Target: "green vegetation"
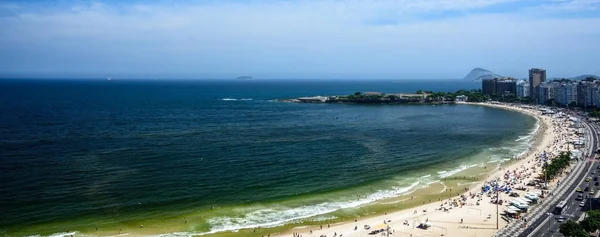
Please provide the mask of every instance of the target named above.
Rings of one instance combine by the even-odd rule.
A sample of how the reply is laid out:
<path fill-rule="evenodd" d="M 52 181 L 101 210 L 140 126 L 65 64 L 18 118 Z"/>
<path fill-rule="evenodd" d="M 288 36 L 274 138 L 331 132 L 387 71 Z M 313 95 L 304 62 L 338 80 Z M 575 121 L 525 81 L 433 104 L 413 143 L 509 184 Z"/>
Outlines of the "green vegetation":
<path fill-rule="evenodd" d="M 382 94 L 367 94 L 369 95 L 359 92 L 354 92 L 356 93 L 346 96 L 341 96 L 337 98 L 340 101 L 364 102 L 381 102 L 385 101 L 385 94 L 381 93 Z"/>
<path fill-rule="evenodd" d="M 587 217 L 579 223 L 574 221 L 570 220 L 560 226 L 560 233 L 568 237 L 588 237 L 590 232 L 594 232 L 600 229 L 600 211 L 596 210 L 591 210 L 586 212 L 587 213 Z"/>
<path fill-rule="evenodd" d="M 593 210 L 587 212 L 587 217 L 579 223 L 583 228 L 584 229 L 589 232 L 593 232 L 599 229 L 600 229 L 600 211 Z"/>
<path fill-rule="evenodd" d="M 565 152 L 563 151 L 549 163 L 545 163 L 543 167 L 543 171 L 544 177 L 541 178 L 543 178 L 552 179 L 562 172 L 565 168 L 569 166 L 571 157 L 571 153 L 569 152 Z"/>
<path fill-rule="evenodd" d="M 569 220 L 565 223 L 560 225 L 559 232 L 567 237 L 589 237 L 589 233 L 586 232 L 581 225 L 580 226 L 577 222 L 570 220 Z"/>
<path fill-rule="evenodd" d="M 342 96 L 330 97 L 329 103 L 343 102 L 360 103 L 451 103 L 455 101 L 456 97 L 462 95 L 467 96 L 467 102 L 485 102 L 491 100 L 510 103 L 526 103 L 528 104 L 534 102 L 529 98 L 518 98 L 514 96 L 498 96 L 494 95 L 490 96 L 484 95 L 480 89 L 466 90 L 462 89 L 453 93 L 451 92 L 438 92 L 418 90 L 413 94 L 391 94 L 377 93 L 373 92 L 369 93 L 356 92 L 346 96 Z"/>
<path fill-rule="evenodd" d="M 492 95 L 490 96 L 491 100 L 496 101 L 508 103 L 513 103 L 528 104 L 532 104 L 535 102 L 530 98 L 528 97 L 520 98 L 513 95 L 501 95 L 503 96 L 496 95 Z"/>
<path fill-rule="evenodd" d="M 593 109 L 587 114 L 591 117 L 596 117 L 596 118 L 600 117 L 600 109 L 597 109 L 595 108 Z"/>
<path fill-rule="evenodd" d="M 448 92 L 439 92 L 425 91 L 424 93 L 428 94 L 428 95 L 427 99 L 433 101 L 444 101 L 448 100 L 450 101 L 454 101 L 457 96 L 463 95 L 468 97 L 467 101 L 470 102 L 484 102 L 489 100 L 490 98 L 485 95 L 482 94 L 481 90 L 463 90 L 461 89 L 454 93 Z"/>

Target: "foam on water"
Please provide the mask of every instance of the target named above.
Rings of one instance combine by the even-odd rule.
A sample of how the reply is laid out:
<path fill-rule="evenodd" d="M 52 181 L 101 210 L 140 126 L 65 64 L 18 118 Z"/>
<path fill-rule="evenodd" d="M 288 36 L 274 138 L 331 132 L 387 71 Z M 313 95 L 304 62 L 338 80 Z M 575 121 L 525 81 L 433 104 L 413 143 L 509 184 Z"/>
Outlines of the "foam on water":
<path fill-rule="evenodd" d="M 438 174 L 440 178 L 446 178 L 461 172 L 467 169 L 477 166 L 477 164 L 472 164 L 470 165 L 462 165 L 459 167 L 455 169 L 448 171 L 439 171 Z"/>
<path fill-rule="evenodd" d="M 207 220 L 211 227 L 211 233 L 261 227 L 270 227 L 279 226 L 292 221 L 298 220 L 333 212 L 341 209 L 358 207 L 367 204 L 383 199 L 394 197 L 408 192 L 417 186 L 421 182 L 417 181 L 406 187 L 399 187 L 388 190 L 380 190 L 363 198 L 358 200 L 348 201 L 326 202 L 317 204 L 291 208 L 283 206 L 276 206 L 253 211 L 244 214 L 240 217 L 217 217 Z"/>
<path fill-rule="evenodd" d="M 531 137 L 531 133 L 530 135 L 520 136 L 519 137 L 519 138 L 515 140 L 517 142 L 525 140 Z"/>
<path fill-rule="evenodd" d="M 422 176 L 418 179 L 430 178 L 431 176 L 431 174 L 426 175 Z"/>
<path fill-rule="evenodd" d="M 69 237 L 73 235 L 75 235 L 79 232 L 58 232 L 60 233 L 56 233 L 49 235 L 43 237 Z M 28 237 L 42 237 L 42 235 L 32 235 Z"/>
<path fill-rule="evenodd" d="M 316 222 L 330 220 L 337 219 L 337 217 L 335 216 L 317 216 L 313 218 L 312 217 L 311 221 L 315 221 Z"/>
<path fill-rule="evenodd" d="M 254 99 L 252 98 L 243 98 L 239 99 L 233 98 L 224 98 L 220 100 L 225 101 L 251 101 Z"/>

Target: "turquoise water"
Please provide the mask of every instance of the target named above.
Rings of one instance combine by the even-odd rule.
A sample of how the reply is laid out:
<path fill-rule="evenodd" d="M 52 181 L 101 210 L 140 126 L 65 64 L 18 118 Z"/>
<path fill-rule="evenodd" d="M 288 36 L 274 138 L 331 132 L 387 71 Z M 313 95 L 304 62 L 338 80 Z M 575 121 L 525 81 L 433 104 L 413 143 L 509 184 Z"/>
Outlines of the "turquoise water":
<path fill-rule="evenodd" d="M 384 81 L 360 82 L 326 81 L 322 82 L 200 81 L 67 81 L 5 80 L 0 83 L 0 148 L 0 190 L 7 195 L 0 195 L 0 233 L 11 236 L 62 233 L 94 234 L 95 228 L 100 228 L 99 236 L 115 234 L 118 229 L 132 229 L 144 222 L 144 231 L 154 234 L 181 233 L 185 235 L 222 232 L 247 228 L 277 226 L 289 223 L 335 219 L 335 211 L 355 209 L 381 199 L 397 196 L 455 174 L 469 167 L 507 159 L 526 150 L 536 122 L 533 118 L 514 112 L 472 105 L 371 105 L 275 103 L 274 99 L 311 95 L 349 94 L 358 91 L 411 92 L 418 89 L 452 91 L 477 85 L 446 82 L 394 82 Z"/>

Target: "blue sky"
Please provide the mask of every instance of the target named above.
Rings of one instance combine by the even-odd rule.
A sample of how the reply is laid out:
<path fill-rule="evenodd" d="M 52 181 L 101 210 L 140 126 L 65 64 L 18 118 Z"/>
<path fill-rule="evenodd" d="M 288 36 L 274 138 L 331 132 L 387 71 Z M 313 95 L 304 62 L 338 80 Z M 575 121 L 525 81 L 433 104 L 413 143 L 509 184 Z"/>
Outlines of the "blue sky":
<path fill-rule="evenodd" d="M 166 78 L 229 78 L 246 75 L 262 78 L 282 79 L 291 78 L 376 78 L 380 79 L 425 78 L 461 78 L 475 67 L 482 67 L 502 75 L 525 77 L 529 67 L 546 68 L 549 76 L 563 77 L 584 74 L 600 74 L 600 0 L 371 0 L 246 0 L 208 0 L 202 1 L 180 0 L 132 1 L 59 1 L 42 0 L 38 1 L 0 1 L 0 77 L 16 76 Z"/>

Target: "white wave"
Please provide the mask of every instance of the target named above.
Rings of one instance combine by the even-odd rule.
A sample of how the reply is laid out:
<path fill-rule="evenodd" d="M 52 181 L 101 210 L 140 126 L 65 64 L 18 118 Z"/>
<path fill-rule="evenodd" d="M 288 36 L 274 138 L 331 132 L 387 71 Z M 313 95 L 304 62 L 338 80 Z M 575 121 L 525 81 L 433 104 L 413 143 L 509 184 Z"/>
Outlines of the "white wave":
<path fill-rule="evenodd" d="M 442 182 L 439 183 L 443 186 L 443 189 L 438 193 L 442 193 L 446 191 L 447 190 L 447 186 Z"/>
<path fill-rule="evenodd" d="M 524 150 L 516 155 L 515 154 L 515 158 L 521 157 L 525 155 L 527 152 L 529 148 L 527 147 L 528 148 Z"/>
<path fill-rule="evenodd" d="M 458 173 L 459 173 L 469 168 L 471 168 L 477 166 L 477 164 L 474 164 L 470 165 L 462 165 L 459 167 L 455 169 L 448 171 L 440 171 L 436 173 L 438 173 L 440 178 L 446 178 Z"/>
<path fill-rule="evenodd" d="M 528 139 L 532 137 L 532 134 L 524 136 L 519 136 L 519 138 L 515 140 L 517 142 L 522 141 Z"/>
<path fill-rule="evenodd" d="M 220 100 L 224 101 L 238 101 L 238 99 L 232 98 L 224 98 Z"/>
<path fill-rule="evenodd" d="M 219 232 L 261 227 L 269 227 L 280 226 L 286 223 L 297 220 L 304 219 L 333 212 L 342 209 L 357 207 L 383 199 L 397 196 L 406 193 L 417 186 L 420 182 L 415 182 L 406 187 L 400 187 L 389 190 L 381 190 L 369 195 L 365 198 L 351 201 L 327 202 L 313 205 L 302 206 L 293 208 L 289 208 L 284 206 L 264 208 L 246 213 L 241 217 L 217 217 L 207 220 L 211 227 L 210 233 L 214 233 Z"/>
<path fill-rule="evenodd" d="M 243 98 L 239 100 L 243 101 L 251 101 L 254 99 L 252 98 Z"/>
<path fill-rule="evenodd" d="M 312 217 L 311 221 L 316 221 L 314 222 L 329 220 L 337 219 L 337 217 L 335 216 L 318 216 L 313 218 Z"/>
<path fill-rule="evenodd" d="M 427 175 L 425 175 L 420 177 L 419 179 L 428 178 L 432 177 L 431 176 L 431 174 Z"/>
<path fill-rule="evenodd" d="M 56 233 L 49 235 L 44 235 L 44 237 L 69 237 L 73 235 L 73 236 L 77 234 L 77 232 L 58 232 L 60 233 Z M 31 235 L 27 237 L 42 237 L 42 235 Z"/>
<path fill-rule="evenodd" d="M 170 233 L 155 235 L 157 237 L 190 237 L 200 235 L 210 234 L 212 233 L 208 233 L 190 232 L 172 232 L 174 233 Z"/>

